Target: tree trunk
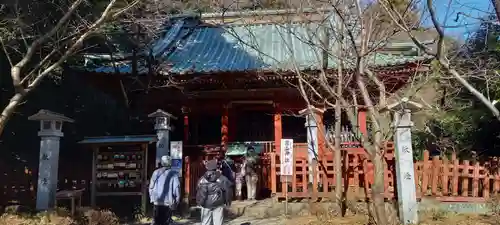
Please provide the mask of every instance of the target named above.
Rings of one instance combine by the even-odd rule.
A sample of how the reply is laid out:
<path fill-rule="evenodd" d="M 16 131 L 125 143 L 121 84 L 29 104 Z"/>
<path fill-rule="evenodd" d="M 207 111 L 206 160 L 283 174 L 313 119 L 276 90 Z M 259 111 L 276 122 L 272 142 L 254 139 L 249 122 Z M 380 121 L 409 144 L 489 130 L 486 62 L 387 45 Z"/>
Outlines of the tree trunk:
<path fill-rule="evenodd" d="M 341 142 L 341 112 L 342 114 L 340 102 L 339 100 L 336 101 L 335 112 L 335 156 L 335 168 L 336 180 L 335 197 L 339 208 L 342 212 L 342 216 L 343 214 L 344 216 L 343 211 L 344 200 L 342 194 L 343 194 L 342 177 L 342 165 Z"/>
<path fill-rule="evenodd" d="M 498 22 L 500 22 L 500 0 L 491 0 L 491 1 L 496 13 Z"/>
<path fill-rule="evenodd" d="M 0 115 L 0 137 L 2 136 L 3 132 L 8 121 L 10 119 L 22 100 L 24 99 L 25 95 L 20 93 L 16 93 L 11 99 Z"/>
<path fill-rule="evenodd" d="M 374 222 L 378 225 L 385 225 L 389 224 L 386 213 L 385 206 L 385 201 L 384 174 L 385 170 L 384 165 L 384 157 L 378 146 L 373 146 L 376 150 L 375 154 L 374 154 L 372 162 L 374 166 L 374 182 L 372 186 L 372 198 L 374 209 Z"/>

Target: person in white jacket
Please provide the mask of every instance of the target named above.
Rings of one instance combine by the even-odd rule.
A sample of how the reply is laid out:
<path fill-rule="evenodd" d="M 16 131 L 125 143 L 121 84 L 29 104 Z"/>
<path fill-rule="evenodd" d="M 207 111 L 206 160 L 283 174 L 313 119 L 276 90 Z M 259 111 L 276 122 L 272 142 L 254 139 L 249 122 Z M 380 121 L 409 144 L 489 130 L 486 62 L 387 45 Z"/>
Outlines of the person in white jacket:
<path fill-rule="evenodd" d="M 177 171 L 171 169 L 171 157 L 167 156 L 161 156 L 161 166 L 153 172 L 152 176 L 150 180 L 149 188 L 150 202 L 154 204 L 154 208 L 153 225 L 167 225 L 172 223 L 172 211 L 176 209 L 180 201 L 180 182 L 179 175 Z"/>

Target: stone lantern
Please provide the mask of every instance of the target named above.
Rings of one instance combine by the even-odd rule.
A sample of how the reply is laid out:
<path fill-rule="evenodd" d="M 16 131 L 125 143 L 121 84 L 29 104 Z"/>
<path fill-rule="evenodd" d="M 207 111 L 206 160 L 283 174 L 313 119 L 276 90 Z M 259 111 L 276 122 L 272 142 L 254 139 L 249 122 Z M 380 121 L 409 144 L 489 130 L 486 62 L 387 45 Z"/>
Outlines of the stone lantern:
<path fill-rule="evenodd" d="M 58 174 L 58 164 L 60 144 L 60 138 L 64 136 L 62 130 L 63 123 L 68 122 L 73 123 L 73 120 L 61 114 L 52 112 L 47 110 L 40 110 L 39 112 L 27 118 L 30 120 L 39 121 L 40 125 L 40 130 L 37 135 L 41 137 L 40 148 L 40 155 L 38 177 L 36 205 L 36 210 L 47 210 L 54 207 L 57 188 Z"/>
<path fill-rule="evenodd" d="M 394 112 L 394 121 L 392 125 L 395 129 L 394 139 L 396 147 L 395 151 L 396 175 L 398 199 L 399 211 L 401 223 L 405 225 L 418 223 L 418 205 L 417 201 L 413 157 L 411 130 L 413 124 L 411 117 L 411 112 L 424 108 L 421 104 L 411 101 L 407 98 L 402 98 L 401 101 L 388 105 L 384 110 L 390 110 Z"/>
<path fill-rule="evenodd" d="M 166 155 L 170 156 L 170 131 L 172 130 L 171 123 L 171 119 L 177 119 L 175 116 L 160 109 L 148 115 L 148 117 L 155 119 L 155 124 L 154 128 L 156 131 L 158 140 L 156 145 L 156 149 L 155 166 L 159 166 L 158 165 L 162 156 Z"/>
<path fill-rule="evenodd" d="M 319 138 L 318 132 L 319 133 L 318 127 L 324 124 L 317 124 L 322 122 L 317 120 L 323 116 L 324 110 L 312 106 L 299 111 L 300 116 L 305 116 L 306 121 L 305 126 L 307 134 L 308 157 L 309 173 L 309 184 L 313 184 L 313 179 L 315 179 L 313 175 L 313 168 L 316 168 L 317 162 L 316 158 L 319 153 L 319 141 L 318 136 Z M 320 182 L 318 178 L 318 183 Z M 313 189 L 308 189 L 311 190 Z"/>

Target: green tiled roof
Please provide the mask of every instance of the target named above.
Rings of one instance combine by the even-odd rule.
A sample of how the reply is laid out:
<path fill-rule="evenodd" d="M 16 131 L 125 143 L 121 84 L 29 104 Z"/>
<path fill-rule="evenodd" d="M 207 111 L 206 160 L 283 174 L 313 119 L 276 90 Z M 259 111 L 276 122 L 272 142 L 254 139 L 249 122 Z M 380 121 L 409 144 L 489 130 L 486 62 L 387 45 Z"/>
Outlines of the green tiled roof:
<path fill-rule="evenodd" d="M 151 50 L 144 50 L 144 52 L 152 53 L 164 73 L 172 74 L 226 72 L 274 70 L 291 70 L 297 67 L 302 70 L 307 69 L 320 69 L 323 53 L 320 43 L 325 37 L 325 30 L 334 30 L 327 27 L 334 23 L 326 25 L 314 23 L 266 24 L 251 24 L 220 26 L 209 26 L 200 22 L 198 18 L 182 18 L 169 21 L 169 25 L 165 27 L 165 34 L 152 45 Z M 406 55 L 394 55 L 383 53 L 373 53 L 367 57 L 367 64 L 374 66 L 388 66 L 408 63 L 426 59 L 426 56 Z M 117 69 L 123 73 L 131 73 L 131 62 L 122 62 L 113 67 L 93 60 L 86 69 L 98 72 L 106 72 L 113 73 Z M 328 59 L 328 68 L 335 68 L 339 60 L 331 55 Z M 144 61 L 139 60 L 138 71 L 147 72 L 147 66 Z M 334 49 L 334 42 L 327 48 Z"/>

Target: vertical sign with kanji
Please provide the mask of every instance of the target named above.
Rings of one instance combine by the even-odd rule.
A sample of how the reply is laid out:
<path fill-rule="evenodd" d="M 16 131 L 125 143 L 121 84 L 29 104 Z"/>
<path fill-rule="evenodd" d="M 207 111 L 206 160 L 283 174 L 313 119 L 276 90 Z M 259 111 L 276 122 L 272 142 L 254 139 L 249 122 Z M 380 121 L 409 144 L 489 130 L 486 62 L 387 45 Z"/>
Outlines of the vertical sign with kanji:
<path fill-rule="evenodd" d="M 281 176 L 293 176 L 293 171 L 294 173 L 293 166 L 293 153 L 294 155 L 293 148 L 293 139 L 281 139 L 281 164 L 280 166 Z"/>
<path fill-rule="evenodd" d="M 159 165 L 161 157 L 165 155 L 170 155 L 170 148 L 169 150 L 170 145 L 169 140 L 170 136 L 170 132 L 169 130 L 161 129 L 162 130 L 157 130 L 157 134 L 156 153 L 156 160 L 155 162 L 157 167 Z"/>
<path fill-rule="evenodd" d="M 285 214 L 288 214 L 288 182 L 292 181 L 291 177 L 293 177 L 294 171 L 294 158 L 293 139 L 281 139 L 281 149 L 280 160 L 281 162 L 280 167 L 280 171 L 282 182 L 286 182 L 287 184 L 285 190 L 283 190 L 285 193 Z"/>
<path fill-rule="evenodd" d="M 48 136 L 42 136 L 40 147 L 39 166 L 38 176 L 37 197 L 36 208 L 39 210 L 46 210 L 55 207 L 55 197 L 57 189 L 57 184 L 59 153 L 59 141 L 60 137 Z"/>
<path fill-rule="evenodd" d="M 183 142 L 181 141 L 174 141 L 170 142 L 170 153 L 172 161 L 172 169 L 178 171 L 180 177 L 182 177 L 182 170 L 183 166 L 182 161 L 183 153 L 182 155 L 183 147 Z"/>
<path fill-rule="evenodd" d="M 405 110 L 404 112 L 395 112 L 395 123 L 396 129 L 395 133 L 396 155 L 396 173 L 399 208 L 401 222 L 405 225 L 410 224 L 417 224 L 418 208 L 416 197 L 416 188 L 414 176 L 414 170 L 411 135 L 411 128 L 413 124 L 411 120 L 411 115 L 409 110 Z"/>

